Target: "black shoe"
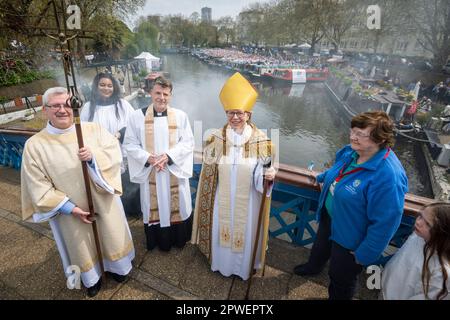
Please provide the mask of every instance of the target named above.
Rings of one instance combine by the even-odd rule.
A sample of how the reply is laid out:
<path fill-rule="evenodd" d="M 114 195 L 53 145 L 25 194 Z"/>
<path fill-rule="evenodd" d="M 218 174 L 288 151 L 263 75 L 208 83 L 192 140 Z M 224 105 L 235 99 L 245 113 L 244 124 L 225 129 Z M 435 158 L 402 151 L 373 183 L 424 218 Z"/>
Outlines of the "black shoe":
<path fill-rule="evenodd" d="M 91 287 L 87 288 L 87 293 L 88 297 L 92 298 L 93 297 L 97 295 L 100 290 L 101 286 L 101 279 L 99 279 L 99 280 L 96 284 Z"/>
<path fill-rule="evenodd" d="M 301 276 L 310 276 L 319 274 L 322 271 L 313 269 L 306 263 L 305 264 L 301 264 L 296 266 L 293 271 L 294 273 L 295 274 Z"/>
<path fill-rule="evenodd" d="M 114 273 L 111 272 L 109 273 L 114 280 L 119 283 L 120 283 L 124 282 L 127 278 L 127 275 L 121 275 Z"/>

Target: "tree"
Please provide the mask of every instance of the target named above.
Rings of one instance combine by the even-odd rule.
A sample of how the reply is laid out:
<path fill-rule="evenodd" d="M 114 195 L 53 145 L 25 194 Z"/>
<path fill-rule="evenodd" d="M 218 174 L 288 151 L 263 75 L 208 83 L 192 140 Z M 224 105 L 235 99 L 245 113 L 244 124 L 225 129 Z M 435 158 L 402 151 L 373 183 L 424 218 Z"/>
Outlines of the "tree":
<path fill-rule="evenodd" d="M 390 0 L 380 0 L 375 3 L 381 8 L 381 25 L 379 29 L 369 30 L 366 25 L 367 14 L 366 11 L 367 6 L 373 4 L 373 0 L 361 0 L 361 9 L 360 23 L 354 24 L 358 27 L 355 31 L 357 37 L 362 38 L 367 37 L 369 40 L 368 46 L 372 48 L 375 55 L 380 49 L 380 43 L 387 43 L 390 39 L 391 43 L 388 47 L 391 55 L 394 52 L 396 39 L 399 36 L 403 34 L 407 34 L 411 32 L 408 28 L 408 22 L 411 9 L 411 0 L 398 0 L 394 1 Z"/>
<path fill-rule="evenodd" d="M 216 25 L 218 29 L 219 37 L 224 36 L 225 38 L 225 44 L 228 45 L 229 43 L 234 41 L 235 33 L 235 25 L 234 21 L 231 16 L 227 16 L 219 19 L 215 22 L 215 26 Z"/>
<path fill-rule="evenodd" d="M 199 24 L 201 20 L 200 18 L 200 14 L 198 12 L 194 12 L 190 15 L 189 20 L 189 21 L 195 25 L 198 25 Z"/>
<path fill-rule="evenodd" d="M 301 41 L 305 41 L 302 35 L 303 30 L 302 29 L 304 15 L 295 7 L 298 5 L 297 0 L 283 0 L 276 4 L 273 11 L 276 11 L 272 14 L 277 31 L 278 29 L 279 36 L 278 34 L 279 40 L 277 45 L 281 46 L 282 45 L 293 43 Z M 269 30 L 271 28 L 269 22 L 268 26 Z"/>
<path fill-rule="evenodd" d="M 109 28 L 99 28 L 100 31 L 95 35 L 94 42 L 94 48 L 99 52 L 109 52 L 112 58 L 116 60 L 120 58 L 122 50 L 126 52 L 125 47 L 133 37 L 131 30 L 127 27 L 125 23 L 112 16 L 102 17 L 102 24 L 106 24 L 110 26 Z"/>
<path fill-rule="evenodd" d="M 308 42 L 311 46 L 310 50 L 310 54 L 314 53 L 316 44 L 323 38 L 325 34 L 323 25 L 326 20 L 327 10 L 329 10 L 328 4 L 327 0 L 295 0 L 295 8 L 293 13 L 297 22 L 298 20 L 297 26 L 301 31 L 300 36 L 301 40 Z"/>
<path fill-rule="evenodd" d="M 254 3 L 249 5 L 248 9 L 245 10 L 240 13 L 237 25 L 239 37 L 241 42 L 254 44 L 258 45 L 262 43 L 264 39 L 263 34 L 260 32 L 263 27 L 264 19 L 264 6 L 259 3 Z"/>
<path fill-rule="evenodd" d="M 0 26 L 3 30 L 7 30 L 8 40 L 18 40 L 22 42 L 36 53 L 43 52 L 51 45 L 55 46 L 55 41 L 45 38 L 45 33 L 54 35 L 58 32 L 52 3 L 47 0 L 0 0 L 0 11 L 2 15 Z M 82 29 L 86 30 L 89 26 L 98 25 L 114 16 L 123 19 L 128 15 L 135 13 L 138 9 L 144 5 L 145 0 L 107 0 L 103 1 L 87 0 L 82 1 L 77 1 L 81 12 L 81 20 Z M 84 57 L 85 40 L 78 36 L 75 47 L 77 52 L 80 57 Z M 89 33 L 92 38 L 99 39 L 101 34 L 110 33 L 105 30 L 105 23 L 99 28 L 93 29 Z M 65 12 L 66 1 L 59 1 L 54 1 L 58 12 Z M 115 28 L 119 35 L 122 34 L 123 28 L 116 24 L 112 27 Z M 118 45 L 123 40 L 114 35 L 115 41 Z M 109 48 L 113 49 L 114 43 Z"/>
<path fill-rule="evenodd" d="M 165 37 L 171 45 L 177 46 L 181 46 L 184 42 L 183 29 L 186 25 L 185 20 L 181 15 L 176 15 L 178 16 L 168 16 L 166 20 L 166 25 L 163 29 L 164 31 Z"/>
<path fill-rule="evenodd" d="M 326 38 L 331 42 L 336 52 L 339 48 L 342 40 L 348 33 L 352 26 L 353 26 L 357 23 L 356 19 L 361 16 L 362 9 L 360 0 L 348 0 L 344 1 L 336 0 L 328 0 L 323 4 L 326 8 L 322 23 L 323 31 Z"/>
<path fill-rule="evenodd" d="M 411 10 L 411 15 L 410 26 L 416 28 L 417 40 L 421 47 L 425 50 L 433 54 L 433 64 L 436 69 L 440 69 L 445 63 L 449 57 L 450 53 L 450 1 L 446 0 L 414 0 L 413 3 L 415 10 Z"/>
<path fill-rule="evenodd" d="M 137 45 L 140 51 L 159 51 L 159 47 L 158 38 L 159 30 L 150 22 L 147 21 L 142 23 L 137 27 L 137 31 L 134 38 L 134 41 Z"/>

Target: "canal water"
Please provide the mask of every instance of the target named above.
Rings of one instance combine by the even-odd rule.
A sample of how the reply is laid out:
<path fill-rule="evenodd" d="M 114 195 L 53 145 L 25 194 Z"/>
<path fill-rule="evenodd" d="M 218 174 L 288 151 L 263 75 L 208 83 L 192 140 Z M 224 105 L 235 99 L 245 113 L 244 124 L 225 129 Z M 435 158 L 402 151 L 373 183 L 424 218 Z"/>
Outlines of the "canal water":
<path fill-rule="evenodd" d="M 337 150 L 349 142 L 349 122 L 343 115 L 343 110 L 333 102 L 322 83 L 316 83 L 304 85 L 290 85 L 282 87 L 276 87 L 263 83 L 253 82 L 260 94 L 253 110 L 252 120 L 258 127 L 267 131 L 278 144 L 279 162 L 306 168 L 313 162 L 315 171 L 323 171 L 328 164 L 333 162 Z M 211 66 L 188 55 L 167 55 L 163 57 L 164 64 L 164 71 L 168 71 L 174 85 L 172 103 L 173 107 L 184 110 L 189 116 L 194 132 L 197 136 L 196 144 L 200 139 L 199 132 L 203 134 L 209 129 L 222 127 L 227 121 L 219 99 L 219 95 L 221 88 L 232 72 L 216 67 Z M 394 150 L 398 155 L 404 166 L 409 179 L 409 193 L 430 197 L 432 196 L 427 175 L 420 175 L 424 170 L 419 168 L 419 161 L 415 161 L 416 151 L 413 144 L 403 140 L 397 142 Z"/>

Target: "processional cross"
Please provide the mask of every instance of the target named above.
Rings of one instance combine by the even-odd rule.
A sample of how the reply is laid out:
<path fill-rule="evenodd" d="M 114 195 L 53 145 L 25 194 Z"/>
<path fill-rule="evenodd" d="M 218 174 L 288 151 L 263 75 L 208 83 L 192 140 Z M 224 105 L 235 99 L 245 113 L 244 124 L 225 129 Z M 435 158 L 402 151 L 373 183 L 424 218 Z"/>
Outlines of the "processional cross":
<path fill-rule="evenodd" d="M 36 36 L 45 36 L 54 40 L 59 44 L 60 50 L 63 54 L 63 68 L 67 90 L 70 96 L 66 103 L 73 110 L 74 120 L 78 143 L 79 148 L 84 147 L 82 131 L 80 121 L 80 109 L 83 103 L 78 92 L 72 57 L 70 42 L 76 38 L 93 38 L 85 35 L 85 32 L 94 32 L 81 29 L 81 12 L 79 6 L 69 3 L 73 1 L 64 0 L 60 0 L 60 7 L 62 10 L 58 13 L 57 0 L 50 0 L 40 16 L 34 29 L 42 32 Z M 87 217 L 93 222 L 92 225 L 98 259 L 100 266 L 103 280 L 106 281 L 102 255 L 94 209 L 87 167 L 87 163 L 83 160 L 82 165 L 82 169 L 90 215 Z M 45 16 L 50 7 L 52 7 L 57 28 L 40 27 L 40 22 Z M 43 30 L 48 30 L 57 31 L 56 35 L 50 34 Z M 67 6 L 67 10 L 63 9 Z"/>

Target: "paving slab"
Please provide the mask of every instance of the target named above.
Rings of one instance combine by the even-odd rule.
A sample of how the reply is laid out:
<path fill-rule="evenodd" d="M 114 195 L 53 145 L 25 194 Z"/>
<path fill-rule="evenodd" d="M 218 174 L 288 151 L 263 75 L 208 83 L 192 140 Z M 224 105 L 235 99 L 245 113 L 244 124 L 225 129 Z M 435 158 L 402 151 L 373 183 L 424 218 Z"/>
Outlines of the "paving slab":
<path fill-rule="evenodd" d="M 14 170 L 0 167 L 0 194 L 2 195 L 1 208 L 8 211 L 13 212 L 20 216 L 21 213 L 21 203 L 20 180 L 20 173 Z"/>
<path fill-rule="evenodd" d="M 202 299 L 228 299 L 230 292 L 233 279 L 230 277 L 224 277 L 218 272 L 211 271 L 210 266 L 207 260 L 195 246 L 189 245 L 186 249 L 187 253 L 189 251 L 192 258 L 190 262 L 184 267 L 186 267 L 182 275 L 182 279 L 180 283 L 181 288 L 198 296 Z"/>
<path fill-rule="evenodd" d="M 37 270 L 53 253 L 54 242 L 20 225 L 16 230 L 11 233 L 9 233 L 7 238 L 2 244 L 2 249 L 0 255 L 0 278 L 8 285 L 15 288 L 31 274 Z"/>
<path fill-rule="evenodd" d="M 18 225 L 2 217 L 0 217 L 0 243 L 3 244 L 5 240 L 6 241 L 8 234 L 12 232 L 18 228 Z"/>
<path fill-rule="evenodd" d="M 0 300 L 24 300 L 24 297 L 21 296 L 17 291 L 17 290 L 8 286 L 4 283 L 1 280 L 0 282 Z"/>
<path fill-rule="evenodd" d="M 293 245 L 285 241 L 277 239 L 270 239 L 268 248 L 266 256 L 266 264 L 278 269 L 282 270 L 288 273 L 292 273 L 295 266 L 299 264 L 307 262 L 309 257 L 310 250 L 306 248 L 298 246 Z"/>
<path fill-rule="evenodd" d="M 135 280 L 130 280 L 122 287 L 112 296 L 112 300 L 168 300 L 171 298 Z"/>
<path fill-rule="evenodd" d="M 27 299 L 50 300 L 55 299 L 59 292 L 66 287 L 66 282 L 67 280 L 64 274 L 61 259 L 55 247 L 54 253 L 47 261 L 19 285 L 17 289 L 18 292 Z"/>
<path fill-rule="evenodd" d="M 264 276 L 258 273 L 253 276 L 251 283 L 248 300 L 281 300 L 286 299 L 288 291 L 289 280 L 291 279 L 292 275 L 281 270 L 266 265 Z M 230 299 L 237 300 L 243 300 L 247 291 L 248 285 L 248 281 L 244 281 L 238 277 L 236 277 L 231 291 Z"/>
<path fill-rule="evenodd" d="M 197 300 L 198 297 L 189 292 L 186 291 L 165 281 L 139 269 L 135 269 L 131 272 L 130 277 L 138 282 L 147 286 L 173 299 L 178 300 Z"/>
<path fill-rule="evenodd" d="M 161 251 L 156 248 L 150 251 L 147 251 L 145 258 L 141 266 L 142 270 L 167 282 L 173 285 L 178 286 L 182 277 L 186 271 L 187 266 L 191 265 L 194 259 L 193 250 L 196 250 L 192 245 L 188 244 L 182 249 L 172 247 L 172 249 L 168 252 Z"/>
<path fill-rule="evenodd" d="M 292 277 L 289 285 L 287 299 L 292 300 L 311 300 L 324 299 L 328 299 L 328 291 L 327 286 L 320 285 L 316 282 L 300 277 Z"/>
<path fill-rule="evenodd" d="M 140 267 L 144 261 L 146 257 L 147 252 L 145 235 L 144 228 L 142 220 L 128 220 L 129 225 L 135 249 L 135 258 L 133 261 L 133 267 Z"/>

